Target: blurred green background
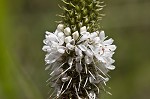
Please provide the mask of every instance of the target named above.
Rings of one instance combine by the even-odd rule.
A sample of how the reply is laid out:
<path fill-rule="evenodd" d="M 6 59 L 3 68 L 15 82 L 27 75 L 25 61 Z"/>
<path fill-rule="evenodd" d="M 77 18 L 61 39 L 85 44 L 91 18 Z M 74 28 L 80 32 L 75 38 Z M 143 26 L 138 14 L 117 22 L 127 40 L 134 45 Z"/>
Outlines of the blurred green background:
<path fill-rule="evenodd" d="M 43 45 L 42 41 L 44 38 L 44 33 L 46 30 L 53 31 L 55 30 L 57 24 L 54 22 L 60 19 L 55 15 L 61 13 L 61 11 L 58 6 L 59 0 L 0 0 L 0 99 L 45 99 L 48 97 L 48 93 L 49 89 L 45 81 L 48 79 L 48 75 L 46 71 L 44 71 L 45 67 L 44 62 L 44 54 L 41 49 Z M 107 5 L 105 8 L 106 17 L 104 17 L 102 22 L 104 29 L 108 36 L 113 38 L 117 47 L 116 53 L 114 56 L 116 69 L 109 73 L 112 77 L 108 83 L 111 89 L 107 89 L 113 94 L 112 96 L 105 94 L 102 95 L 102 99 L 150 99 L 150 31 L 150 0 L 105 0 Z"/>

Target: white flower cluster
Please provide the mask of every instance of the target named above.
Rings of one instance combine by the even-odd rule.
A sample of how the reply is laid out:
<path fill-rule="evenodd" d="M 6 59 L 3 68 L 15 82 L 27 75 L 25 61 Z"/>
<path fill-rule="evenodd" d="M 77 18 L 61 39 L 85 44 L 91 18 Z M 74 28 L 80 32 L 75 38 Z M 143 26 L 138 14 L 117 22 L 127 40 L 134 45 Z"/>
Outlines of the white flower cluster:
<path fill-rule="evenodd" d="M 68 82 L 68 88 L 71 81 L 71 80 L 74 79 L 69 76 L 67 76 L 66 72 L 74 66 L 75 66 L 75 70 L 80 74 L 83 69 L 83 63 L 86 67 L 84 71 L 92 76 L 87 77 L 87 78 L 83 87 L 85 87 L 87 82 L 87 80 L 91 83 L 99 83 L 102 79 L 104 83 L 108 80 L 107 71 L 115 69 L 115 66 L 111 65 L 115 62 L 112 58 L 113 55 L 116 48 L 116 46 L 112 44 L 114 39 L 110 39 L 106 40 L 107 36 L 106 38 L 104 31 L 96 31 L 91 33 L 87 31 L 86 25 L 81 28 L 80 29 L 80 34 L 77 30 L 73 33 L 71 33 L 71 29 L 68 27 L 64 28 L 64 24 L 59 24 L 57 27 L 56 31 L 53 33 L 46 31 L 45 40 L 43 41 L 45 45 L 43 46 L 42 50 L 46 52 L 47 52 L 45 59 L 47 65 L 48 64 L 57 64 L 53 66 L 51 76 L 53 75 L 57 76 L 55 79 L 55 86 L 57 83 L 58 79 L 62 78 L 61 79 L 61 81 L 65 83 L 67 80 Z M 103 76 L 98 74 L 99 78 L 99 79 L 92 74 L 90 70 L 87 69 L 90 64 L 94 65 L 96 70 L 100 71 Z M 60 87 L 59 85 L 57 96 L 64 93 L 65 89 L 63 92 L 62 89 L 63 85 L 61 85 Z M 62 66 L 67 63 L 69 66 L 66 70 L 62 69 Z M 68 56 L 66 62 L 60 62 L 62 61 L 64 56 Z M 94 98 L 90 98 L 91 93 L 92 94 L 96 95 L 93 92 L 88 94 L 90 99 L 96 99 Z M 46 69 L 50 69 L 50 65 L 48 65 Z M 56 65 L 60 64 L 60 66 L 56 66 Z M 75 85 L 75 91 L 77 89 Z M 81 88 L 78 86 L 78 90 Z M 80 85 L 81 82 L 79 82 L 79 85 Z M 78 92 L 77 95 L 79 97 Z M 91 96 L 94 97 L 96 96 Z"/>

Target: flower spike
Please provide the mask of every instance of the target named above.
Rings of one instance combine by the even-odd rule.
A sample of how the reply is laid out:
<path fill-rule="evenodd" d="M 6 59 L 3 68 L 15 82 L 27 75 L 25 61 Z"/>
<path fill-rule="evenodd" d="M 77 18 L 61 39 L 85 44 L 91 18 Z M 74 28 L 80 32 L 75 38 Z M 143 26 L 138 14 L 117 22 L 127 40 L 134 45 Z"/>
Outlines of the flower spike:
<path fill-rule="evenodd" d="M 116 61 L 112 59 L 114 52 L 116 49 L 116 45 L 113 45 L 114 40 L 112 38 L 108 39 L 101 27 L 100 22 L 103 16 L 104 16 L 103 12 L 104 2 L 97 0 L 61 0 L 64 5 L 60 8 L 64 11 L 62 15 L 59 15 L 62 19 L 58 25 L 54 33 L 46 31 L 45 35 L 45 39 L 43 41 L 44 45 L 42 49 L 46 53 L 45 57 L 45 61 L 47 66 L 44 70 L 50 70 L 50 78 L 46 81 L 54 90 L 52 94 L 50 95 L 49 99 L 99 99 L 100 89 L 111 95 L 111 93 L 105 90 L 106 83 L 110 77 L 108 74 L 108 72 L 115 69 L 115 66 L 112 64 Z"/>

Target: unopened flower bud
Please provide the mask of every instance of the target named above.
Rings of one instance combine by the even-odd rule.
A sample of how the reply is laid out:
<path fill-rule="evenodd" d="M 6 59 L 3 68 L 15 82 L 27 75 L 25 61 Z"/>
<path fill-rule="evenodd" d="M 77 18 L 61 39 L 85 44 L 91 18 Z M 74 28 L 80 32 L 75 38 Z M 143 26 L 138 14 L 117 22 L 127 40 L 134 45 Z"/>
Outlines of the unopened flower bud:
<path fill-rule="evenodd" d="M 72 38 L 71 36 L 67 36 L 65 39 L 65 42 L 66 44 L 71 42 Z"/>
<path fill-rule="evenodd" d="M 64 25 L 63 24 L 59 24 L 57 27 L 58 32 L 59 31 L 63 31 L 64 27 Z"/>
<path fill-rule="evenodd" d="M 82 32 L 86 32 L 87 31 L 86 26 L 84 26 L 80 28 L 80 32 L 82 35 Z"/>
<path fill-rule="evenodd" d="M 67 26 L 64 30 L 65 35 L 67 35 L 67 36 L 71 34 L 71 29 L 68 27 Z"/>
<path fill-rule="evenodd" d="M 76 40 L 78 39 L 79 35 L 78 31 L 75 32 L 71 35 L 73 35 L 73 39 Z"/>
<path fill-rule="evenodd" d="M 105 35 L 104 31 L 101 31 L 99 35 L 100 39 L 103 40 L 105 39 Z"/>

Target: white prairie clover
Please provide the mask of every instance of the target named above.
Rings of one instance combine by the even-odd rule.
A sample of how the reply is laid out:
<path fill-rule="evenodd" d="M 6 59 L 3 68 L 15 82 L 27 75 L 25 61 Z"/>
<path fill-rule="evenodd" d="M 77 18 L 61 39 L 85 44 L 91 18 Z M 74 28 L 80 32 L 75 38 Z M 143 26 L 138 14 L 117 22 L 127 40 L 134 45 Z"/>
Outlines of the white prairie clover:
<path fill-rule="evenodd" d="M 54 33 L 46 31 L 44 43 L 45 44 L 42 49 L 47 53 L 45 57 L 45 61 L 47 65 L 46 70 L 50 70 L 50 77 L 47 81 L 54 90 L 53 91 L 49 98 L 52 99 L 99 99 L 99 94 L 101 90 L 108 92 L 104 89 L 104 87 L 109 79 L 109 75 L 107 74 L 109 70 L 115 70 L 115 66 L 112 64 L 116 61 L 112 59 L 116 46 L 112 44 L 114 39 L 108 39 L 104 32 L 101 28 L 99 23 L 103 16 L 102 12 L 103 6 L 104 8 L 104 3 L 99 0 L 61 0 L 65 5 L 61 7 L 64 11 L 63 15 L 59 15 L 62 19 Z"/>
<path fill-rule="evenodd" d="M 48 64 L 49 64 L 47 68 L 45 69 L 50 69 L 51 73 L 51 80 L 53 83 L 53 87 L 55 87 L 55 93 L 57 93 L 57 98 L 58 98 L 68 93 L 70 97 L 79 97 L 82 99 L 80 96 L 84 97 L 81 95 L 85 93 L 86 93 L 89 99 L 96 99 L 96 94 L 98 94 L 100 89 L 99 89 L 98 83 L 105 84 L 108 80 L 108 78 L 107 71 L 115 69 L 115 66 L 111 65 L 115 62 L 112 58 L 112 56 L 116 47 L 115 45 L 112 45 L 113 41 L 112 39 L 106 39 L 104 31 L 100 31 L 100 32 L 96 31 L 92 33 L 88 32 L 85 27 L 82 27 L 81 30 L 84 28 L 84 31 L 82 31 L 79 34 L 78 31 L 74 32 L 72 36 L 65 33 L 66 29 L 61 30 L 58 24 L 57 32 L 52 33 L 48 32 L 46 32 L 45 40 L 44 41 L 45 45 L 43 47 L 43 51 L 47 52 L 45 59 L 47 65 Z M 67 27 L 68 31 L 69 30 L 71 28 Z M 81 34 L 80 36 L 78 35 Z"/>

